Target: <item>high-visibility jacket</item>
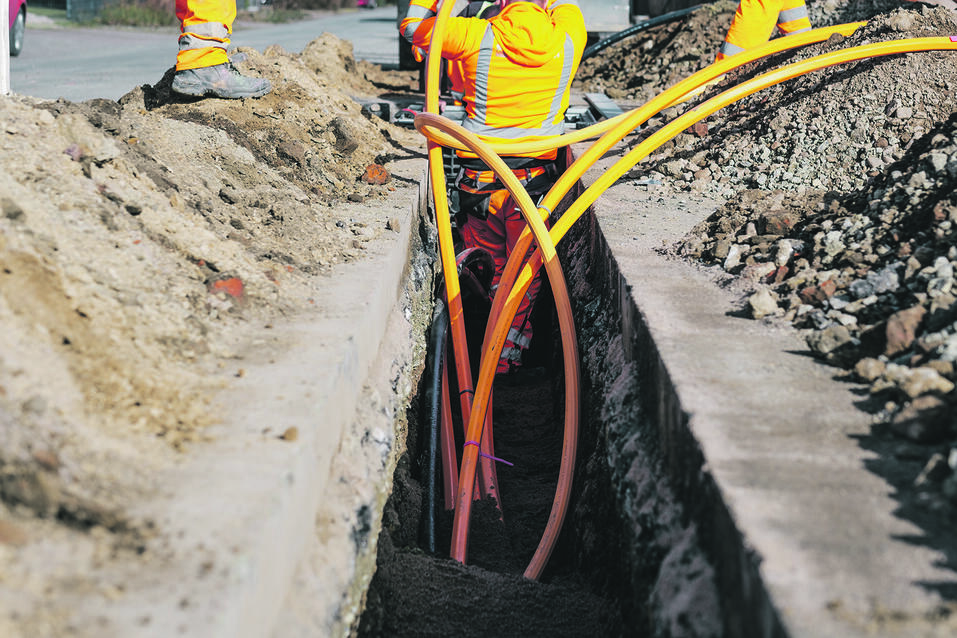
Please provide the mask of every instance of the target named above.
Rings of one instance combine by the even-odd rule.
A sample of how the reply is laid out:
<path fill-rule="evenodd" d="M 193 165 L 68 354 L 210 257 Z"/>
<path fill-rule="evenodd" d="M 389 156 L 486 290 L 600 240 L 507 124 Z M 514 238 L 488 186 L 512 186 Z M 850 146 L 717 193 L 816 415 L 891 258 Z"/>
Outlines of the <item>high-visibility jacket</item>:
<path fill-rule="evenodd" d="M 207 67 L 226 63 L 228 59 L 226 51 L 230 41 L 231 28 L 236 16 L 236 0 L 176 0 L 176 14 L 181 24 L 176 71 Z"/>
<path fill-rule="evenodd" d="M 811 29 L 811 25 L 804 0 L 741 0 L 725 39 L 716 57 L 719 60 L 763 44 L 769 40 L 776 26 L 784 34 L 791 34 Z"/>
<path fill-rule="evenodd" d="M 551 137 L 564 132 L 564 116 L 569 104 L 571 84 L 582 56 L 587 37 L 583 16 L 575 0 L 555 0 L 547 10 L 531 2 L 514 2 L 505 6 L 499 14 L 489 19 L 451 17 L 447 23 L 441 57 L 455 62 L 462 78 L 454 84 L 461 82 L 466 117 L 462 126 L 490 142 Z M 400 25 L 400 32 L 416 47 L 428 50 L 438 4 L 438 0 L 412 0 L 407 16 Z"/>

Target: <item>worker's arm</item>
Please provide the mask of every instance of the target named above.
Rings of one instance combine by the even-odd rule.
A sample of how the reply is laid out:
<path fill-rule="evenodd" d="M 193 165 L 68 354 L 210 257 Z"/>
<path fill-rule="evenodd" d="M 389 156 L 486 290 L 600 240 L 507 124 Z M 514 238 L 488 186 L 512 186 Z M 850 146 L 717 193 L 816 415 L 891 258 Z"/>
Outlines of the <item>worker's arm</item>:
<path fill-rule="evenodd" d="M 487 21 L 477 18 L 450 17 L 447 23 L 441 56 L 449 60 L 455 60 L 463 58 L 477 50 L 487 26 Z M 439 0 L 413 0 L 407 16 L 400 25 L 401 34 L 414 46 L 426 51 L 429 49 Z"/>

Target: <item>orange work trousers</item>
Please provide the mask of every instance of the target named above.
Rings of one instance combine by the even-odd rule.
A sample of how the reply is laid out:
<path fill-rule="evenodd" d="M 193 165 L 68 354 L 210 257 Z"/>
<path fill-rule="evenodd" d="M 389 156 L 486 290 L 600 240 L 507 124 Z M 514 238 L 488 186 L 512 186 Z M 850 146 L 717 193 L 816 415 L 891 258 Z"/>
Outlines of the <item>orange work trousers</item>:
<path fill-rule="evenodd" d="M 459 222 L 459 231 L 463 242 L 467 248 L 478 247 L 488 252 L 494 260 L 495 270 L 492 282 L 491 297 L 495 294 L 506 264 L 520 236 L 527 225 L 518 206 L 505 188 L 485 190 L 496 179 L 490 171 L 477 172 L 466 171 L 471 178 L 464 188 L 471 193 L 478 192 L 488 194 L 487 203 L 479 215 L 472 214 L 462 215 Z M 516 370 L 521 365 L 522 353 L 530 346 L 533 332 L 530 317 L 534 303 L 542 284 L 543 271 L 539 270 L 521 301 L 507 336 L 496 370 L 496 375 Z M 534 178 L 538 184 L 549 170 L 540 166 L 533 168 L 512 171 L 527 186 Z M 528 259 L 534 251 L 534 243 L 524 258 Z M 483 220 L 481 213 L 488 214 Z M 546 227 L 550 225 L 546 219 Z"/>

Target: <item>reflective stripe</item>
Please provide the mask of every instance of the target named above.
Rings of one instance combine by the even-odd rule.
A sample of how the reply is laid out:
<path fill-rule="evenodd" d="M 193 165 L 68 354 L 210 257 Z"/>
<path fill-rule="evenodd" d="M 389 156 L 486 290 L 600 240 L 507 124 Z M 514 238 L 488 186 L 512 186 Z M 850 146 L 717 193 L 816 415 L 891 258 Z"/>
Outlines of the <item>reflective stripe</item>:
<path fill-rule="evenodd" d="M 791 35 L 811 30 L 811 27 L 806 27 L 798 29 L 787 32 L 787 35 Z"/>
<path fill-rule="evenodd" d="M 743 48 L 728 42 L 724 42 L 721 46 L 719 50 L 720 53 L 726 56 L 731 56 L 742 52 L 746 49 Z"/>
<path fill-rule="evenodd" d="M 229 31 L 223 23 L 219 22 L 206 22 L 204 23 L 197 23 L 184 26 L 184 34 L 193 34 L 203 38 L 224 39 L 228 39 Z"/>
<path fill-rule="evenodd" d="M 796 8 L 781 10 L 777 20 L 778 24 L 790 22 L 802 19 L 808 19 L 809 15 L 806 6 L 796 7 Z"/>
<path fill-rule="evenodd" d="M 521 348 L 526 348 L 530 345 L 531 339 L 527 336 L 519 332 L 514 328 L 510 328 L 507 336 L 507 340 L 512 342 L 512 343 Z"/>
<path fill-rule="evenodd" d="M 548 4 L 548 9 L 553 9 L 559 6 L 566 5 L 578 6 L 577 0 L 556 0 Z"/>
<path fill-rule="evenodd" d="M 508 361 L 521 361 L 521 350 L 517 348 L 511 348 L 507 347 L 502 349 L 502 353 L 500 359 L 504 359 Z"/>
<path fill-rule="evenodd" d="M 414 34 L 422 21 L 435 15 L 433 11 L 427 7 L 419 5 L 410 4 L 406 17 L 403 21 L 405 27 L 402 33 L 403 37 L 411 42 Z"/>
<path fill-rule="evenodd" d="M 477 58 L 475 76 L 474 116 L 469 121 L 474 120 L 474 124 L 485 125 L 487 116 L 488 98 L 488 86 L 495 45 L 494 34 L 490 26 L 486 25 L 485 32 L 483 36 Z"/>
<path fill-rule="evenodd" d="M 560 114 L 561 103 L 570 82 L 575 51 L 574 47 L 574 43 L 570 35 L 566 34 L 563 55 L 563 66 L 560 80 L 556 89 L 550 111 L 546 120 L 541 124 L 546 125 L 553 124 Z"/>
<path fill-rule="evenodd" d="M 180 51 L 211 48 L 216 48 L 227 49 L 228 43 L 228 39 L 224 42 L 215 40 L 196 37 L 191 33 L 184 33 L 179 37 L 178 42 Z"/>
<path fill-rule="evenodd" d="M 503 127 L 499 128 L 482 124 L 474 123 L 471 118 L 467 118 L 463 123 L 463 127 L 476 134 L 507 139 L 517 139 L 532 135 L 549 136 L 564 134 L 564 122 L 536 128 L 510 127 Z"/>
<path fill-rule="evenodd" d="M 454 101 L 458 103 L 462 103 L 464 99 L 464 93 L 457 91 L 449 91 Z"/>

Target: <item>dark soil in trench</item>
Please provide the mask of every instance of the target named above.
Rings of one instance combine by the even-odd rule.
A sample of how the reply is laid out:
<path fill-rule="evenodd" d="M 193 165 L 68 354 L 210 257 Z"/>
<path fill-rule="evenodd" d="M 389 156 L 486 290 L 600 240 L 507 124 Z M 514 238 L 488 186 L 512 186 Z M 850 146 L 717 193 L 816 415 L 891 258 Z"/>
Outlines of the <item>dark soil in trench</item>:
<path fill-rule="evenodd" d="M 450 559 L 451 511 L 438 516 L 435 554 L 428 553 L 422 526 L 425 498 L 423 489 L 428 409 L 423 409 L 416 419 L 424 425 L 419 433 L 410 433 L 409 454 L 400 461 L 379 541 L 377 570 L 368 593 L 368 602 L 359 627 L 358 636 L 625 636 L 619 603 L 609 592 L 608 571 L 596 566 L 577 568 L 569 515 L 552 556 L 538 582 L 522 576 L 540 540 L 554 497 L 562 449 L 564 421 L 560 345 L 551 338 L 553 304 L 545 289 L 535 311 L 536 337 L 526 359 L 526 369 L 519 377 L 496 381 L 493 394 L 494 455 L 514 465 L 499 462 L 497 469 L 502 506 L 502 517 L 492 500 L 474 502 L 469 537 L 468 565 Z M 576 492 L 580 491 L 580 477 L 576 475 Z"/>

